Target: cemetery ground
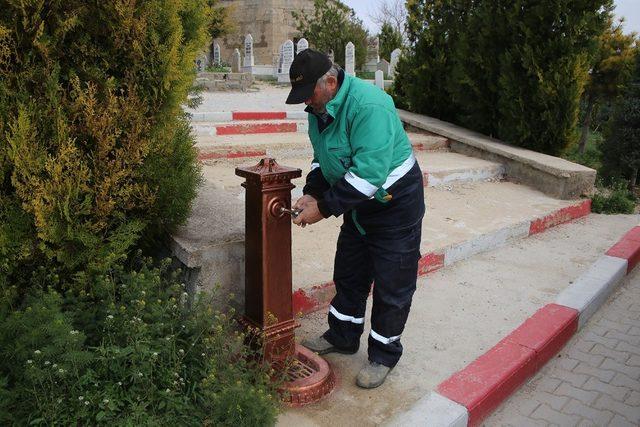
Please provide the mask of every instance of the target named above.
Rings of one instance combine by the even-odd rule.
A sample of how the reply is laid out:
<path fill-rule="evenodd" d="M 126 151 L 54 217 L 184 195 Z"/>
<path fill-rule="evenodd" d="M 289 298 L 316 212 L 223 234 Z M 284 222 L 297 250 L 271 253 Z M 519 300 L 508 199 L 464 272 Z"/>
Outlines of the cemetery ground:
<path fill-rule="evenodd" d="M 448 138 L 410 129 L 409 135 L 425 176 L 425 199 L 427 210 L 423 226 L 421 273 L 418 284 L 407 326 L 402 338 L 405 354 L 384 385 L 374 390 L 357 389 L 353 379 L 366 358 L 367 320 L 360 350 L 356 355 L 326 355 L 338 377 L 338 388 L 322 401 L 302 408 L 286 409 L 278 419 L 281 426 L 360 425 L 383 425 L 399 418 L 442 382 L 494 346 L 502 338 L 567 288 L 627 231 L 638 224 L 639 215 L 589 215 L 586 200 L 555 198 L 508 175 L 505 164 L 451 151 Z M 294 181 L 293 199 L 299 197 L 311 159 L 303 106 L 284 104 L 288 88 L 257 81 L 251 91 L 203 93 L 203 104 L 191 113 L 205 179 L 189 222 L 174 237 L 174 252 L 193 272 L 194 287 L 216 282 L 240 295 L 243 277 L 244 189 L 234 171 L 237 165 L 255 165 L 260 157 L 272 156 L 282 165 L 302 168 L 303 177 Z M 297 340 L 320 334 L 326 329 L 327 306 L 333 291 L 330 283 L 334 252 L 341 219 L 333 218 L 303 229 L 293 227 L 293 279 L 294 305 L 301 313 Z M 522 398 L 517 395 L 500 413 L 486 421 L 486 425 L 520 424 L 521 414 L 508 408 Z M 640 282 L 636 273 L 621 289 L 622 294 L 637 299 Z M 536 419 L 531 422 L 563 424 L 552 418 Z M 591 421 L 587 411 L 574 423 Z M 537 224 L 543 224 L 538 233 L 529 231 Z M 540 404 L 525 416 L 544 409 Z M 269 111 L 273 114 L 237 114 Z"/>

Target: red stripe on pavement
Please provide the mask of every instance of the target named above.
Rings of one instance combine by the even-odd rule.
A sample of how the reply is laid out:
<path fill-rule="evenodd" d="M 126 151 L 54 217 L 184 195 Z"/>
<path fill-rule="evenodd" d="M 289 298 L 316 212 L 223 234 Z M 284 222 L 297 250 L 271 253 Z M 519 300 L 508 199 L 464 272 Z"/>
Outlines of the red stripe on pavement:
<path fill-rule="evenodd" d="M 418 264 L 418 275 L 424 275 L 428 273 L 439 269 L 444 266 L 444 254 L 430 253 L 421 257 Z"/>
<path fill-rule="evenodd" d="M 529 235 L 536 234 L 544 231 L 549 228 L 568 222 L 574 219 L 588 215 L 591 211 L 591 199 L 583 201 L 579 204 L 570 206 L 563 208 L 544 217 L 531 221 Z"/>
<path fill-rule="evenodd" d="M 298 289 L 292 294 L 294 314 L 307 314 L 318 310 L 328 306 L 328 305 L 335 295 L 335 286 L 333 282 L 329 282 L 315 286 L 305 291 L 304 289 Z"/>
<path fill-rule="evenodd" d="M 473 426 L 477 425 L 496 407 L 530 376 L 534 373 L 535 363 L 531 363 L 535 357 L 535 351 L 514 343 L 503 340 L 487 352 L 443 382 L 437 387 L 437 391 L 442 395 L 466 407 L 469 413 L 468 425 Z"/>
<path fill-rule="evenodd" d="M 286 119 L 287 113 L 285 112 L 232 112 L 232 120 L 261 120 L 282 119 Z"/>
<path fill-rule="evenodd" d="M 606 252 L 606 255 L 620 258 L 628 260 L 627 274 L 631 271 L 640 260 L 640 226 L 636 226 L 629 231 L 613 246 Z"/>
<path fill-rule="evenodd" d="M 556 304 L 548 304 L 539 310 L 532 316 L 505 338 L 505 340 L 519 344 L 535 351 L 536 355 L 536 370 L 540 369 L 543 365 L 551 359 L 569 340 L 577 330 L 579 313 L 577 310 Z"/>
<path fill-rule="evenodd" d="M 258 124 L 254 123 L 252 124 L 242 124 L 218 126 L 216 128 L 217 135 L 251 134 L 264 133 L 278 133 L 297 132 L 297 123 L 260 123 Z"/>
<path fill-rule="evenodd" d="M 266 156 L 266 150 L 255 150 L 253 151 L 237 151 L 215 152 L 203 152 L 198 153 L 198 160 L 202 161 L 205 160 L 217 159 L 228 158 L 228 159 L 235 158 L 249 157 Z"/>

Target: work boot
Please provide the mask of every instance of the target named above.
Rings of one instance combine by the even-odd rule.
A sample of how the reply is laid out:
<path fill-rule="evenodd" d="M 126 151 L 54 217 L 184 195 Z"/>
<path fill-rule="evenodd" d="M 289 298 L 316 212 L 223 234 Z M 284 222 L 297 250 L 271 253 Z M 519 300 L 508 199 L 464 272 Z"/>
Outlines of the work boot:
<path fill-rule="evenodd" d="M 323 335 L 318 337 L 310 339 L 306 339 L 301 342 L 302 345 L 307 348 L 320 355 L 331 353 L 352 354 L 356 353 L 358 349 L 352 350 L 342 349 L 335 346 L 326 340 Z"/>
<path fill-rule="evenodd" d="M 369 389 L 375 388 L 383 384 L 387 376 L 392 368 L 386 366 L 378 363 L 377 362 L 367 361 L 359 372 L 356 379 L 356 383 L 359 387 Z"/>

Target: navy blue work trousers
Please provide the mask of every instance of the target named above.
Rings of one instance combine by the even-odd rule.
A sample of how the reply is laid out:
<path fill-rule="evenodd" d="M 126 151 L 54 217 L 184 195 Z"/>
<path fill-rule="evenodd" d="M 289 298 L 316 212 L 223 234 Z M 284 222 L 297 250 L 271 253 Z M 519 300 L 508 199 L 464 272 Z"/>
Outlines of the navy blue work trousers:
<path fill-rule="evenodd" d="M 360 233 L 351 221 L 345 221 L 340 231 L 334 265 L 334 280 L 337 292 L 331 303 L 328 316 L 329 330 L 322 336 L 335 346 L 348 351 L 357 351 L 364 330 L 366 303 L 373 282 L 373 302 L 370 333 L 368 339 L 368 360 L 390 367 L 395 366 L 400 358 L 403 350 L 400 338 L 407 320 L 416 286 L 418 263 L 420 257 L 421 221 L 400 230 Z M 421 188 L 417 200 L 422 203 L 422 193 Z"/>

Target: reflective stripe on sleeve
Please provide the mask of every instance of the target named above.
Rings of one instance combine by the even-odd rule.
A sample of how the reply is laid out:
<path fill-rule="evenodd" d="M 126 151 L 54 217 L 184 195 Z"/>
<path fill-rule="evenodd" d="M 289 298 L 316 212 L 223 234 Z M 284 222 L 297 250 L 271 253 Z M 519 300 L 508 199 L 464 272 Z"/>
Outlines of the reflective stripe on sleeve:
<path fill-rule="evenodd" d="M 332 314 L 338 319 L 342 321 L 348 321 L 357 324 L 363 324 L 364 322 L 364 318 L 356 318 L 352 316 L 345 315 L 339 312 L 331 305 L 329 311 Z"/>
<path fill-rule="evenodd" d="M 389 344 L 396 341 L 400 339 L 401 336 L 395 336 L 387 338 L 382 336 L 377 333 L 372 329 L 370 333 L 372 338 L 384 344 Z"/>
<path fill-rule="evenodd" d="M 391 171 L 382 187 L 382 188 L 386 190 L 411 170 L 416 161 L 415 155 L 413 153 L 399 166 L 392 171 Z"/>
<path fill-rule="evenodd" d="M 320 167 L 319 163 L 312 163 L 311 166 L 311 171 L 313 171 L 315 169 Z"/>
<path fill-rule="evenodd" d="M 350 171 L 345 174 L 346 181 L 362 194 L 368 197 L 372 197 L 377 191 L 377 187 L 373 185 L 364 179 L 357 176 Z"/>

